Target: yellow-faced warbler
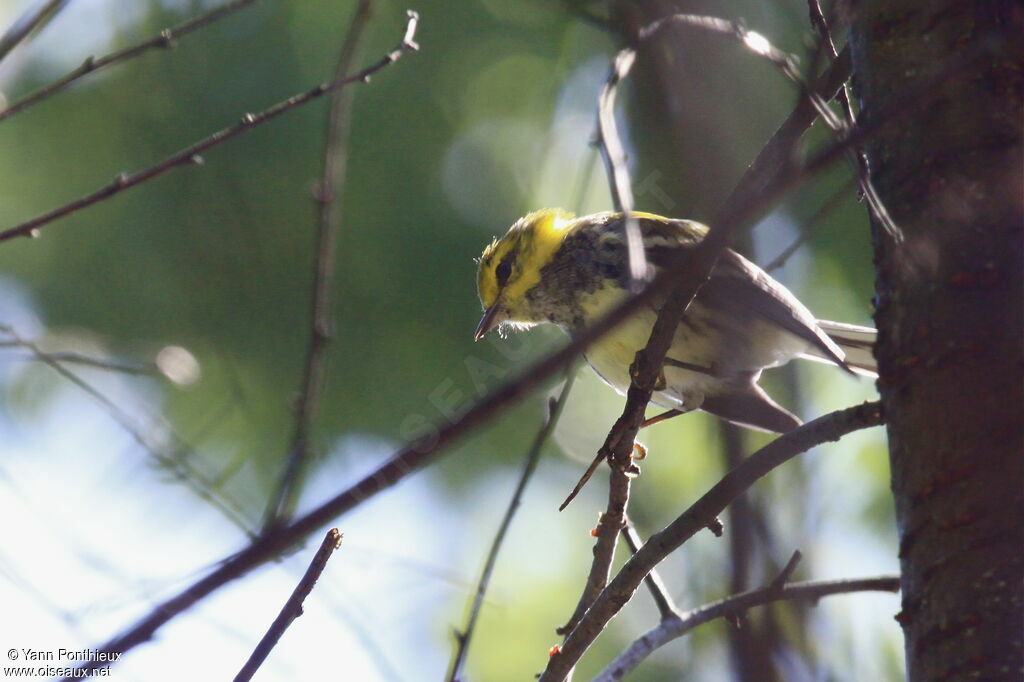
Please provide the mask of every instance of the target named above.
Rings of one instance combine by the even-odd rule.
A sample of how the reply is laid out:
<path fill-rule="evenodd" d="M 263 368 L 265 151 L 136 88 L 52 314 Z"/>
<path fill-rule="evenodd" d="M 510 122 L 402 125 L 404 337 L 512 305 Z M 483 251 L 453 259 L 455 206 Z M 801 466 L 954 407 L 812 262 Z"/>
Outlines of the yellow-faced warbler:
<path fill-rule="evenodd" d="M 664 383 L 651 399 L 675 414 L 699 408 L 744 426 L 782 433 L 801 425 L 799 419 L 773 401 L 757 383 L 763 369 L 784 364 L 796 356 L 833 363 L 849 371 L 870 374 L 876 369 L 872 351 L 875 329 L 819 320 L 785 287 L 739 254 L 727 248 L 683 317 L 664 361 Z M 492 242 L 479 258 L 478 291 L 485 312 L 474 334 L 477 341 L 496 326 L 522 328 L 550 321 L 572 334 L 591 324 L 630 295 L 624 215 L 617 213 L 601 213 L 578 218 L 558 209 L 546 209 L 529 214 L 514 223 L 505 236 Z M 591 345 L 585 352 L 586 360 L 603 380 L 623 394 L 631 383 L 630 367 L 637 351 L 645 347 L 665 296 L 660 296 Z M 679 249 L 694 249 L 709 229 L 694 221 L 665 218 L 648 213 L 635 213 L 648 265 L 657 269 L 672 261 Z"/>

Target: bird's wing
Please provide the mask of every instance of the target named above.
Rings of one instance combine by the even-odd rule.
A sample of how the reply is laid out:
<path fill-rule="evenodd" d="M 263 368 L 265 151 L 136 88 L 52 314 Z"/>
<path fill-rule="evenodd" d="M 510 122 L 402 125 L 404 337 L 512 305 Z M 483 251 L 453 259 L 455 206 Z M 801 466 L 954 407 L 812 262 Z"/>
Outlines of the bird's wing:
<path fill-rule="evenodd" d="M 716 304 L 738 306 L 773 323 L 815 346 L 829 359 L 849 371 L 842 349 L 821 329 L 812 313 L 787 289 L 757 266 L 730 249 L 725 249 L 709 280 L 699 295 L 713 308 Z"/>
<path fill-rule="evenodd" d="M 846 362 L 843 350 L 821 329 L 812 313 L 787 289 L 756 265 L 731 249 L 724 249 L 710 277 L 698 294 L 704 304 L 713 309 L 717 307 L 740 309 L 773 323 L 811 344 L 825 357 L 848 371 L 852 371 Z M 681 249 L 693 249 L 705 236 L 708 228 L 694 221 L 641 219 L 640 223 L 646 243 L 648 256 L 655 266 L 664 266 Z"/>

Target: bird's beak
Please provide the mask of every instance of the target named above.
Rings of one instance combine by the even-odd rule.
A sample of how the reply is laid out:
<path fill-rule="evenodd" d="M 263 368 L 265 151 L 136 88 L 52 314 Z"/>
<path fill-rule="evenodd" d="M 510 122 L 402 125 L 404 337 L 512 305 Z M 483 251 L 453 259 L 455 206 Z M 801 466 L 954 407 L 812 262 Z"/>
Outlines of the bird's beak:
<path fill-rule="evenodd" d="M 474 333 L 474 340 L 479 342 L 499 321 L 499 313 L 501 309 L 498 300 L 484 312 L 484 313 Z"/>

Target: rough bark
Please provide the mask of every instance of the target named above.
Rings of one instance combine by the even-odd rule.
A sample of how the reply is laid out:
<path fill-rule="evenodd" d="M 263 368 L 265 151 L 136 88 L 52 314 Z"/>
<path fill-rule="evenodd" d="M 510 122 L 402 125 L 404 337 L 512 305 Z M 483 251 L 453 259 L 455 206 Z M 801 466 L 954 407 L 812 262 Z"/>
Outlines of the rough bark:
<path fill-rule="evenodd" d="M 875 226 L 879 383 L 888 425 L 893 489 L 899 526 L 903 604 L 898 619 L 905 631 L 908 680 L 1021 680 L 1022 670 L 1024 535 L 1024 294 L 1022 107 L 1024 88 L 1024 13 L 1018 1 L 864 0 L 853 4 L 851 41 L 855 87 L 867 121 L 900 109 L 906 114 L 871 138 L 867 148 L 876 187 L 906 238 L 900 243 Z M 947 74 L 923 95 L 908 100 L 907 88 L 944 68 Z"/>

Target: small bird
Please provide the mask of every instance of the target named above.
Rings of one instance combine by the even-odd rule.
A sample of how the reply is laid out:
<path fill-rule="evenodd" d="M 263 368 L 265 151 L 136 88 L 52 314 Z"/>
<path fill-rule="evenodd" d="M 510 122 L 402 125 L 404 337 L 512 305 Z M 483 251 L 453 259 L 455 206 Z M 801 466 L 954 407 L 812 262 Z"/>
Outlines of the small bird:
<path fill-rule="evenodd" d="M 757 383 L 763 370 L 801 357 L 834 364 L 852 373 L 874 375 L 876 365 L 872 352 L 876 330 L 817 319 L 791 292 L 756 265 L 730 249 L 725 249 L 708 279 L 687 310 L 675 332 L 652 402 L 670 411 L 647 421 L 645 425 L 698 408 L 745 427 L 780 433 L 795 429 L 802 421 L 771 399 Z M 474 334 L 477 341 L 494 327 L 522 329 L 541 323 L 553 323 L 574 336 L 630 296 L 629 267 L 623 214 L 608 212 L 579 217 L 560 209 L 544 209 L 529 214 L 514 223 L 504 236 L 491 242 L 478 260 L 478 293 L 485 312 Z M 605 382 L 624 395 L 631 383 L 630 367 L 638 350 L 645 347 L 666 295 L 661 295 L 588 347 L 584 353 L 589 364 Z M 693 250 L 707 234 L 709 228 L 696 222 L 634 211 L 648 265 L 658 271 L 683 250 Z"/>

